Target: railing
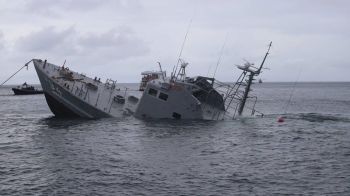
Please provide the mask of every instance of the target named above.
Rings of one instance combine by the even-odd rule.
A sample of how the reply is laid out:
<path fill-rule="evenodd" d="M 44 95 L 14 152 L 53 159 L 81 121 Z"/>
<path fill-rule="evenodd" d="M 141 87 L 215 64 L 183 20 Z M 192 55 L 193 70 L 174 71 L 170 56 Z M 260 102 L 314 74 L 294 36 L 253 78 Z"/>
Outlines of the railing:
<path fill-rule="evenodd" d="M 232 84 L 228 83 L 221 82 L 217 80 L 214 80 L 213 85 L 213 89 L 209 91 L 206 91 L 203 89 L 207 94 L 207 96 L 209 96 L 211 91 L 214 90 L 221 94 L 223 98 L 225 110 L 221 112 L 220 112 L 213 106 L 207 105 L 203 108 L 207 110 L 210 106 L 209 110 L 213 111 L 212 120 L 227 119 L 235 119 L 237 116 L 237 111 L 242 101 L 242 97 L 243 97 L 245 91 L 244 88 L 246 84 L 244 81 L 246 77 L 247 73 L 243 72 L 240 76 L 237 81 Z M 257 97 L 255 96 L 251 96 L 247 98 L 253 99 L 252 98 L 254 99 L 253 104 L 252 106 L 245 106 L 245 111 L 250 111 L 250 115 L 255 115 L 256 112 L 262 116 L 264 114 L 254 109 L 257 101 Z"/>

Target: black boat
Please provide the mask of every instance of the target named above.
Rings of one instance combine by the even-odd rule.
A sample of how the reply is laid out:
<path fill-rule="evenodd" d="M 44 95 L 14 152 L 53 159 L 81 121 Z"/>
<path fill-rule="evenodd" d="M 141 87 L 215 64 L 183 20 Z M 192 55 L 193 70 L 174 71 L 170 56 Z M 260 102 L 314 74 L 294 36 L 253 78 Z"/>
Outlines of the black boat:
<path fill-rule="evenodd" d="M 21 85 L 23 86 L 19 86 L 15 88 L 12 88 L 13 91 L 15 95 L 26 95 L 39 94 L 43 94 L 43 91 L 41 90 L 36 89 L 32 86 L 28 85 L 25 81 L 25 83 Z"/>

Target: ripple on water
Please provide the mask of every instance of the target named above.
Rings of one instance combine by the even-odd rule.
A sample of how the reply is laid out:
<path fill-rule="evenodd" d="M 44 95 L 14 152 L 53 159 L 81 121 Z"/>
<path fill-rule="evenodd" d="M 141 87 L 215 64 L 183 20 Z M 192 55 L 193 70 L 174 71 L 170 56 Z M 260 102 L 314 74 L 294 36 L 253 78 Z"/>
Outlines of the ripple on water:
<path fill-rule="evenodd" d="M 295 103 L 290 106 L 291 112 L 285 115 L 286 119 L 285 123 L 276 123 L 281 107 L 274 107 L 283 100 L 278 92 L 279 86 L 268 87 L 255 91 L 261 93 L 262 101 L 257 103 L 258 110 L 268 111 L 264 118 L 242 118 L 237 120 L 216 122 L 208 121 L 140 120 L 130 117 L 122 119 L 111 118 L 94 120 L 76 119 L 58 119 L 53 117 L 46 104 L 44 97 L 34 96 L 23 98 L 0 96 L 0 185 L 0 194 L 5 195 L 185 195 L 347 195 L 350 191 L 350 149 L 349 114 L 342 111 L 350 111 L 347 101 L 339 98 L 316 99 L 312 93 L 294 98 Z M 306 106 L 305 96 L 315 101 Z M 337 96 L 336 92 L 326 94 Z M 338 88 L 337 92 L 347 93 Z M 334 91 L 333 87 L 327 90 Z"/>

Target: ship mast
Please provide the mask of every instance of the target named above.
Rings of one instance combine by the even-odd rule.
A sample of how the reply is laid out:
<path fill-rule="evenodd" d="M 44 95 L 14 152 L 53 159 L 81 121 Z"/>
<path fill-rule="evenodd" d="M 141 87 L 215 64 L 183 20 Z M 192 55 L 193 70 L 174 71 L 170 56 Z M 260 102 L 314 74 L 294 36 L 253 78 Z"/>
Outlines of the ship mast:
<path fill-rule="evenodd" d="M 178 79 L 181 81 L 185 81 L 186 77 L 186 68 L 188 64 L 188 63 L 181 59 L 180 60 L 181 64 L 180 71 L 179 69 L 178 73 L 176 77 L 176 81 Z"/>
<path fill-rule="evenodd" d="M 238 114 L 241 115 L 242 115 L 246 102 L 246 101 L 249 97 L 248 96 L 251 89 L 251 86 L 253 82 L 254 78 L 254 76 L 258 76 L 260 74 L 266 59 L 269 53 L 270 49 L 272 45 L 272 42 L 270 42 L 268 49 L 260 66 L 257 70 L 253 70 L 249 69 L 249 67 L 245 70 L 250 73 L 249 74 L 246 87 L 244 91 L 244 93 L 238 110 Z"/>

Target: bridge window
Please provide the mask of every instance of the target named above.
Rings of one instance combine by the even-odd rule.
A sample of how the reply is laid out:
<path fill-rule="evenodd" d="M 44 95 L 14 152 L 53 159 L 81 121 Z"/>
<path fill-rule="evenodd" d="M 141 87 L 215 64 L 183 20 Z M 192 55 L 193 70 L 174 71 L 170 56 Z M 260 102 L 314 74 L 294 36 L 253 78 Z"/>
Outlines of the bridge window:
<path fill-rule="evenodd" d="M 165 101 L 167 101 L 168 97 L 168 95 L 164 93 L 160 92 L 159 97 L 159 99 L 161 99 Z"/>
<path fill-rule="evenodd" d="M 158 91 L 152 88 L 150 88 L 148 92 L 149 95 L 156 96 L 158 92 Z"/>
<path fill-rule="evenodd" d="M 181 119 L 181 114 L 179 114 L 175 112 L 173 112 L 172 117 L 175 119 Z"/>

